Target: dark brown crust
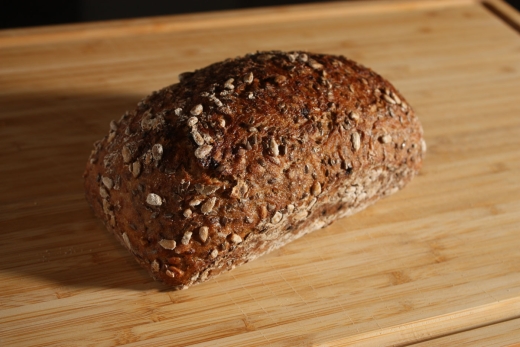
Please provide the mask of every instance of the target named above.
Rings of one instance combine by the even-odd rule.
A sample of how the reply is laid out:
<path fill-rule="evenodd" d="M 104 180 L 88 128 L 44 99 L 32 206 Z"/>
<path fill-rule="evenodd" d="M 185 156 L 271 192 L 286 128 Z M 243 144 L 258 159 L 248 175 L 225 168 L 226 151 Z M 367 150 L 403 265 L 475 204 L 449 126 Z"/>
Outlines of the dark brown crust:
<path fill-rule="evenodd" d="M 94 212 L 155 278 L 175 288 L 183 288 L 203 281 L 272 250 L 306 233 L 329 224 L 335 219 L 355 212 L 403 187 L 419 170 L 425 148 L 420 124 L 405 100 L 391 84 L 372 71 L 344 57 L 300 52 L 261 52 L 214 64 L 193 73 L 182 74 L 178 83 L 153 93 L 140 102 L 136 110 L 111 123 L 109 135 L 95 144 L 85 172 L 86 197 Z"/>

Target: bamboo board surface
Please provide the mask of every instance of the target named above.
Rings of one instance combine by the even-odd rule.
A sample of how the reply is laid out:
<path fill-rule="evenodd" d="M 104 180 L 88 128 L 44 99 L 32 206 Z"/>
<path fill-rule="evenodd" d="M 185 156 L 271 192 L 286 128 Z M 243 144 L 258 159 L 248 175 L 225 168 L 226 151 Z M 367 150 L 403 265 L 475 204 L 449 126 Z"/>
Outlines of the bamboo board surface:
<path fill-rule="evenodd" d="M 351 345 L 378 346 L 419 344 L 437 346 L 458 344 L 503 346 L 520 341 L 520 184 L 520 42 L 518 14 L 497 0 L 485 6 L 475 0 L 336 3 L 237 11 L 18 30 L 0 31 L 0 342 L 0 346 L 344 346 Z M 428 150 L 423 171 L 407 188 L 364 211 L 304 237 L 275 252 L 207 283 L 174 293 L 152 280 L 93 216 L 83 197 L 82 173 L 93 142 L 108 133 L 108 125 L 148 93 L 177 81 L 177 74 L 226 58 L 266 49 L 298 49 L 344 55 L 370 67 L 392 81 L 414 107 L 424 127 Z"/>

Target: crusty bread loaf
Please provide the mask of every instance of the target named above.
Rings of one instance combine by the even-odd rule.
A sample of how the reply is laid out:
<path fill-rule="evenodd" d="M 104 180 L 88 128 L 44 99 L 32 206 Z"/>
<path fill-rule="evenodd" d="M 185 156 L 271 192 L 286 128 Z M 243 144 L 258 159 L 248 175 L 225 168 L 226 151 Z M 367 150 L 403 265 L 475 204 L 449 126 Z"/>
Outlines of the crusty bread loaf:
<path fill-rule="evenodd" d="M 312 231 L 326 226 L 335 220 L 363 209 L 377 200 L 402 188 L 419 170 L 425 149 L 421 126 L 403 97 L 391 84 L 372 71 L 342 56 L 272 51 L 253 54 L 217 63 L 191 73 L 179 75 L 180 82 L 153 93 L 141 101 L 134 111 L 110 123 L 110 133 L 95 144 L 84 174 L 87 199 L 95 213 L 155 278 L 177 289 L 201 282 L 256 258 Z"/>

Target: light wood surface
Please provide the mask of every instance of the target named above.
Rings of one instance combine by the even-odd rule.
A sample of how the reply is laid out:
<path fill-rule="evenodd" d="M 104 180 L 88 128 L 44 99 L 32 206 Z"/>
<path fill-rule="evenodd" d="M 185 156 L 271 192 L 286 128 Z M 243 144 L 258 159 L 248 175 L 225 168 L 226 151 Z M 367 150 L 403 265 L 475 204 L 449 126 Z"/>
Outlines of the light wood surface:
<path fill-rule="evenodd" d="M 0 31 L 0 346 L 348 346 L 401 346 L 416 343 L 426 346 L 479 345 L 505 346 L 520 342 L 520 41 L 520 34 L 495 13 L 502 8 L 513 23 L 519 15 L 496 0 L 486 7 L 474 0 L 336 3 L 226 12 L 31 29 Z M 393 82 L 415 108 L 424 126 L 429 151 L 422 172 L 407 188 L 352 217 L 344 219 L 212 281 L 174 293 L 152 281 L 92 215 L 83 197 L 82 172 L 93 142 L 108 133 L 108 124 L 148 93 L 177 81 L 178 74 L 225 58 L 265 49 L 299 49 L 344 55 L 369 66 Z"/>
<path fill-rule="evenodd" d="M 422 342 L 413 346 L 416 347 L 435 347 L 440 345 L 449 346 L 491 347 L 500 346 L 520 346 L 519 338 L 520 334 L 520 319 L 514 319 L 503 322 L 461 332 Z"/>

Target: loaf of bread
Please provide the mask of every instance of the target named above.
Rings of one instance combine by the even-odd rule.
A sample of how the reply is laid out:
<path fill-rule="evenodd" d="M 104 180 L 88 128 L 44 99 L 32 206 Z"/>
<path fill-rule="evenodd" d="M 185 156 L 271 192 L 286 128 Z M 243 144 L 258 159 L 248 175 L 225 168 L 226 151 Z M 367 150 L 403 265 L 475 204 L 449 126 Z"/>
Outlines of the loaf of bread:
<path fill-rule="evenodd" d="M 390 83 L 371 70 L 341 56 L 295 52 L 269 51 L 226 60 L 179 76 L 179 82 L 152 94 L 140 101 L 134 111 L 123 115 L 119 121 L 111 121 L 109 134 L 95 144 L 84 173 L 86 197 L 94 212 L 154 278 L 178 290 L 202 282 L 278 248 L 314 230 L 325 227 L 335 220 L 352 214 L 405 186 L 419 170 L 425 150 L 420 123 L 403 97 Z"/>

